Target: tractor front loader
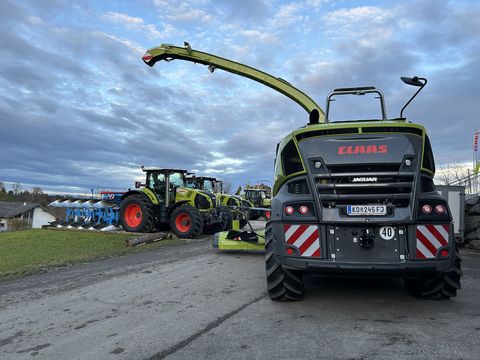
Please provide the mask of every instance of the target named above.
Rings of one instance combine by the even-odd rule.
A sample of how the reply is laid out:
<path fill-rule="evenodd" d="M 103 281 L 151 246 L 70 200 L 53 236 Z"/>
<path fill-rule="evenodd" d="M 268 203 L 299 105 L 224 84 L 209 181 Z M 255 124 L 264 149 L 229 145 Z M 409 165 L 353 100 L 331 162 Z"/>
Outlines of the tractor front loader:
<path fill-rule="evenodd" d="M 405 83 L 419 88 L 402 109 L 398 118 L 387 118 L 383 92 L 373 87 L 338 88 L 327 96 L 326 115 L 312 99 L 286 82 L 250 67 L 206 53 L 195 51 L 186 43 L 184 48 L 164 45 L 148 50 L 143 59 L 150 67 L 160 60 L 180 59 L 207 65 L 210 71 L 220 68 L 262 83 L 286 95 L 303 107 L 309 114 L 308 124 L 287 134 L 277 145 L 275 163 L 271 220 L 267 222 L 265 229 L 265 256 L 267 289 L 271 300 L 301 300 L 304 294 L 303 276 L 307 271 L 333 275 L 390 276 L 404 279 L 408 292 L 422 299 L 442 299 L 454 297 L 460 288 L 461 260 L 456 249 L 451 212 L 446 202 L 437 192 L 434 184 L 435 164 L 430 141 L 423 126 L 409 122 L 403 116 L 404 109 L 426 84 L 427 79 L 416 77 L 401 77 Z M 343 119 L 338 122 L 329 121 L 330 106 L 335 97 L 372 94 L 379 100 L 380 116 L 358 120 Z M 222 241 L 253 242 L 262 235 L 245 232 L 217 234 L 217 246 L 221 248 Z"/>
<path fill-rule="evenodd" d="M 136 183 L 136 189 L 126 192 L 121 199 L 119 214 L 120 222 L 124 230 L 131 232 L 151 232 L 156 228 L 169 226 L 178 237 L 185 238 L 197 238 L 201 233 L 217 226 L 223 227 L 221 218 L 216 208 L 216 200 L 214 196 L 198 189 L 193 189 L 185 187 L 185 180 L 186 170 L 174 169 L 147 169 L 141 168 L 146 174 L 145 184 Z"/>

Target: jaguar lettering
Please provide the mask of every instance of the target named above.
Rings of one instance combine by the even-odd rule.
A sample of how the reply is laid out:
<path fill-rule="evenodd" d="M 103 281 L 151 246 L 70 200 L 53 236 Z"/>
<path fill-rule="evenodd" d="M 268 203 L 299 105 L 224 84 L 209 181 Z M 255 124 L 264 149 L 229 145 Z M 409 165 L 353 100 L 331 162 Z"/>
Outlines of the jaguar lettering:
<path fill-rule="evenodd" d="M 378 181 L 377 177 L 354 177 L 352 180 L 352 182 L 376 182 Z"/>

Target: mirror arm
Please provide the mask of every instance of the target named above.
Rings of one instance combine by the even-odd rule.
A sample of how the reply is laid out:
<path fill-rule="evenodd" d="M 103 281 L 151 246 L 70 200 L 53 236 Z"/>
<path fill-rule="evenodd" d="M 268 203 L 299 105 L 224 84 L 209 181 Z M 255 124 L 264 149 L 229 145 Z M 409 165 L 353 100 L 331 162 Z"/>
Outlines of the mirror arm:
<path fill-rule="evenodd" d="M 427 79 L 425 78 L 418 78 L 418 80 L 422 80 L 423 82 L 421 86 L 420 87 L 410 99 L 403 107 L 401 110 L 400 114 L 400 118 L 403 118 L 403 112 L 404 110 L 411 102 L 416 96 L 423 88 L 427 83 Z M 409 84 L 412 85 L 414 84 Z"/>

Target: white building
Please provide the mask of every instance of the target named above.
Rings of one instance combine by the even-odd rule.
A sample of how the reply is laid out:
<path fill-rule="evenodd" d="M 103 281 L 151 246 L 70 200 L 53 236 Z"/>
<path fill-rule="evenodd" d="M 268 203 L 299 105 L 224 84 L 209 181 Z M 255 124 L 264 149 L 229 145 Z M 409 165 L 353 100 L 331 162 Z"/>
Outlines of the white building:
<path fill-rule="evenodd" d="M 28 228 L 40 228 L 44 225 L 48 225 L 51 222 L 57 220 L 55 216 L 50 213 L 47 209 L 37 203 L 17 202 L 0 201 L 0 231 L 9 231 L 9 224 L 16 219 L 24 220 L 25 224 Z"/>

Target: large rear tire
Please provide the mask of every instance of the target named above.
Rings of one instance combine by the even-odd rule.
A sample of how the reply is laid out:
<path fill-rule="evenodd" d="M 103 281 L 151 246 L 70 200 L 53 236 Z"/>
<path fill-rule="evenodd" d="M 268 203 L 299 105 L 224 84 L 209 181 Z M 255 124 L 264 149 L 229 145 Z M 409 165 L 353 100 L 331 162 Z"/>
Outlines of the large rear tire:
<path fill-rule="evenodd" d="M 180 238 L 194 238 L 198 237 L 201 233 L 203 228 L 203 220 L 202 216 L 198 210 L 190 205 L 184 204 L 174 209 L 170 217 L 170 225 L 173 232 Z"/>
<path fill-rule="evenodd" d="M 271 222 L 267 222 L 265 230 L 265 250 L 266 270 L 267 288 L 270 299 L 276 301 L 285 301 L 289 300 L 294 301 L 302 300 L 304 295 L 303 275 L 302 271 L 296 271 L 284 269 L 279 262 L 275 259 L 274 252 L 274 246 L 272 228 Z"/>
<path fill-rule="evenodd" d="M 128 232 L 151 232 L 154 228 L 154 215 L 153 204 L 143 196 L 137 195 L 131 195 L 121 202 L 119 213 L 120 222 L 124 230 Z"/>
<path fill-rule="evenodd" d="M 462 276 L 461 263 L 461 258 L 457 255 L 454 260 L 454 266 L 452 270 L 428 276 L 424 276 L 414 279 L 405 279 L 405 284 L 408 292 L 417 298 L 433 300 L 442 299 L 448 299 L 457 295 L 457 292 L 461 287 L 460 277 Z"/>

